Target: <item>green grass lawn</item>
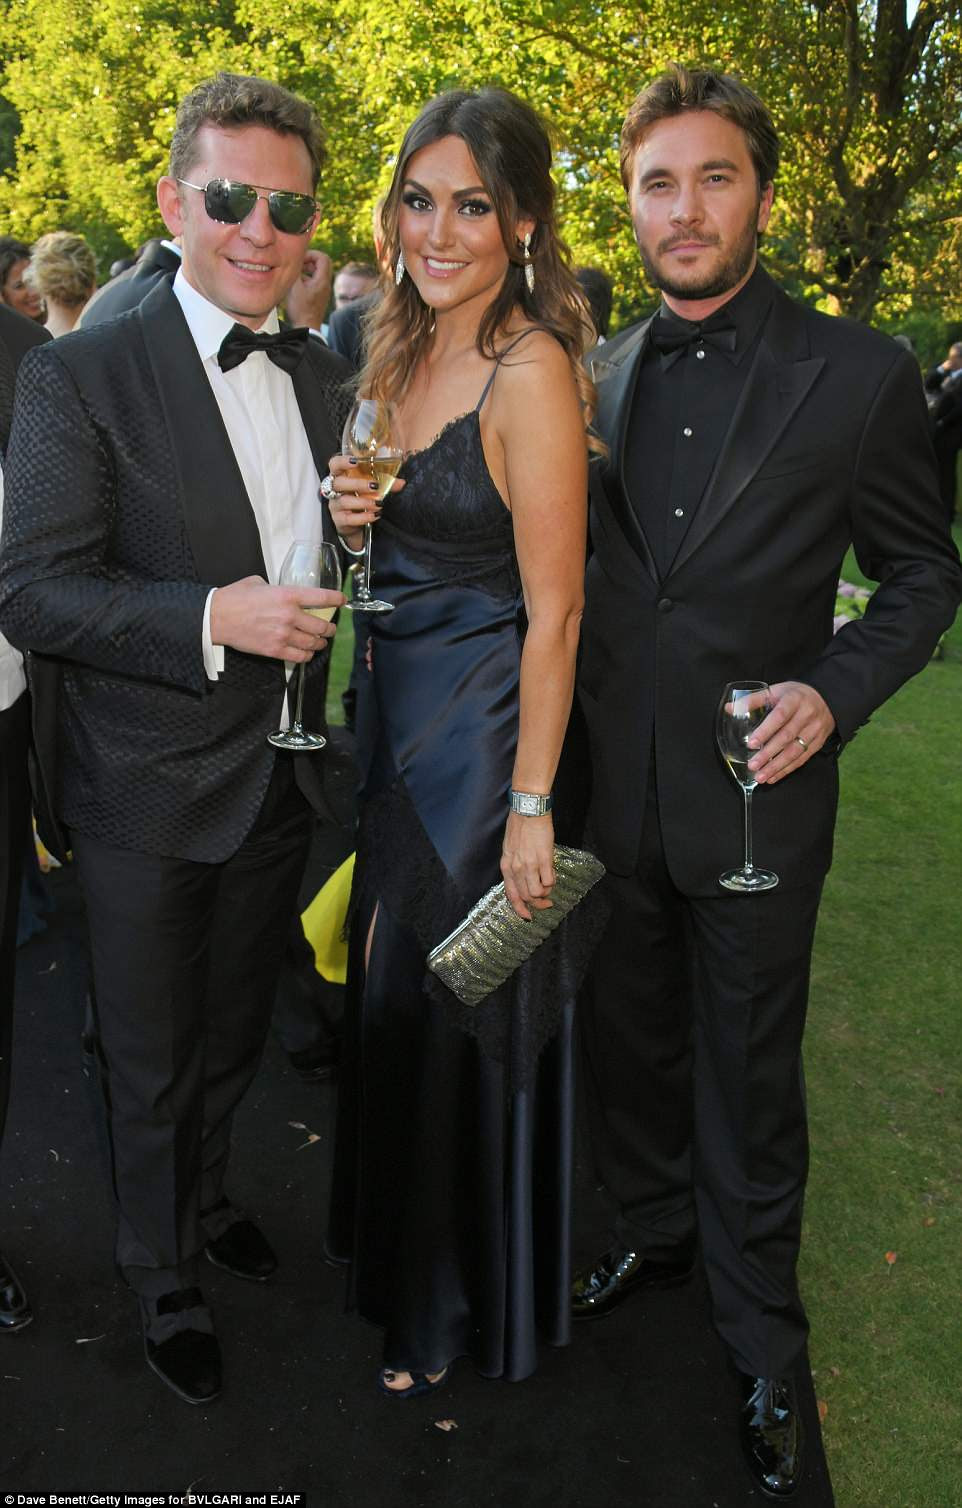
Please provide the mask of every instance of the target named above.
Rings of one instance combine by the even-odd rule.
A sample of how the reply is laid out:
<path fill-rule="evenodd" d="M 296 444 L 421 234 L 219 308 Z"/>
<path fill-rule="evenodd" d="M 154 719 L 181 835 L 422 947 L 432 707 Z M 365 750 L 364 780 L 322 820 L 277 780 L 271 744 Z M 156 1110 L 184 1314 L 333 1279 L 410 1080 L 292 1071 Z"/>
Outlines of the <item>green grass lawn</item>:
<path fill-rule="evenodd" d="M 838 1508 L 958 1508 L 962 1503 L 962 1401 L 959 1372 L 962 1358 L 962 1082 L 959 1023 L 962 978 L 962 620 L 947 637 L 944 659 L 932 663 L 872 718 L 841 758 L 842 795 L 833 868 L 827 880 L 816 943 L 806 1057 L 813 1156 L 801 1277 L 812 1324 L 812 1361 Z M 351 614 L 343 614 L 335 643 L 328 711 L 332 721 L 341 722 L 340 694 L 352 662 Z M 853 561 L 848 561 L 845 579 L 864 582 Z"/>
<path fill-rule="evenodd" d="M 353 613 L 343 610 L 339 616 L 337 630 L 331 650 L 332 659 L 330 668 L 326 704 L 326 715 L 329 724 L 343 724 L 344 719 L 341 695 L 347 684 L 350 674 L 354 650 L 354 626 Z"/>
<path fill-rule="evenodd" d="M 818 1396 L 826 1407 L 823 1429 L 840 1508 L 957 1508 L 962 1502 L 962 1399 L 958 1382 L 962 1347 L 962 1288 L 960 1008 L 962 987 L 962 621 L 947 636 L 944 660 L 933 662 L 874 716 L 841 757 L 842 792 L 834 864 L 826 885 L 816 943 L 806 1057 L 812 1136 L 812 1163 L 801 1279 L 812 1322 L 812 1359 Z M 850 581 L 863 581 L 851 560 L 843 572 Z"/>

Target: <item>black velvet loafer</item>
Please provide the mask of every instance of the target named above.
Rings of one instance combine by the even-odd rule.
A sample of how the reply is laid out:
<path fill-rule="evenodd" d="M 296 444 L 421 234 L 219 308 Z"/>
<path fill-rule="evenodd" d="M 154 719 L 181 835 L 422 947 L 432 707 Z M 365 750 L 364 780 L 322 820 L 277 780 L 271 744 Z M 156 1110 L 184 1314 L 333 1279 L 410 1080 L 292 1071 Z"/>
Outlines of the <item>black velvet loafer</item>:
<path fill-rule="evenodd" d="M 741 1442 L 746 1462 L 753 1479 L 767 1497 L 783 1500 L 793 1494 L 800 1479 L 803 1448 L 803 1435 L 794 1382 L 790 1379 L 782 1380 L 751 1376 L 738 1372 L 743 1404 L 740 1425 Z"/>
<path fill-rule="evenodd" d="M 0 1252 L 0 1332 L 11 1333 L 22 1329 L 32 1322 L 34 1316 L 25 1292 L 19 1280 Z"/>
<path fill-rule="evenodd" d="M 198 1321 L 210 1326 L 210 1317 L 199 1289 L 191 1288 L 162 1295 L 155 1301 L 141 1300 L 145 1355 L 148 1365 L 164 1383 L 184 1401 L 196 1405 L 210 1402 L 220 1394 L 222 1383 L 221 1356 L 219 1342 L 211 1330 L 186 1327 L 164 1335 L 164 1318 L 189 1309 L 199 1309 Z"/>
<path fill-rule="evenodd" d="M 634 1292 L 643 1289 L 665 1289 L 685 1283 L 691 1276 L 694 1264 L 694 1248 L 688 1246 L 679 1249 L 678 1257 L 670 1261 L 649 1259 L 625 1248 L 616 1248 L 604 1254 L 593 1266 L 584 1269 L 576 1275 L 572 1287 L 572 1317 L 578 1319 L 595 1318 L 607 1314 Z"/>
<path fill-rule="evenodd" d="M 210 1240 L 205 1247 L 206 1256 L 211 1263 L 237 1277 L 250 1281 L 265 1282 L 272 1276 L 278 1267 L 277 1257 L 265 1237 L 254 1223 L 247 1219 L 239 1219 L 230 1225 L 217 1237 Z"/>

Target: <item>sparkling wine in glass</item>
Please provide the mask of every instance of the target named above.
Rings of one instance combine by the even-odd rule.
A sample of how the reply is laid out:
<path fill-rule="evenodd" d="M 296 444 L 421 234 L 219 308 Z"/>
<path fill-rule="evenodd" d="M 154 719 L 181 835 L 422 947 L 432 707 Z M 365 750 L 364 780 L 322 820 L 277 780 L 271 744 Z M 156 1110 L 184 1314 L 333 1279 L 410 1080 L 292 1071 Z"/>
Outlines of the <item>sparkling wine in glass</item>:
<path fill-rule="evenodd" d="M 403 451 L 399 443 L 395 410 L 391 403 L 378 399 L 361 398 L 355 404 L 345 426 L 342 443 L 342 453 L 356 459 L 358 477 L 376 484 L 378 502 L 384 502 L 399 471 L 403 460 Z M 393 610 L 394 604 L 375 598 L 371 592 L 371 525 L 367 523 L 364 527 L 364 551 L 363 570 L 358 576 L 352 601 L 349 605 L 354 612 L 380 613 Z"/>
<path fill-rule="evenodd" d="M 282 565 L 279 581 L 280 585 L 307 586 L 339 591 L 341 586 L 341 571 L 338 550 L 331 544 L 297 540 L 290 547 Z M 304 729 L 302 722 L 304 683 L 304 662 L 299 662 L 292 678 L 296 683 L 294 716 L 290 727 L 268 734 L 268 742 L 276 748 L 296 752 L 313 752 L 325 747 L 326 739 L 321 735 Z M 336 606 L 304 607 L 311 615 L 330 621 L 336 610 Z"/>
<path fill-rule="evenodd" d="M 749 767 L 749 761 L 756 751 L 748 747 L 748 740 L 768 715 L 772 705 L 768 684 L 760 681 L 743 680 L 727 684 L 722 694 L 716 717 L 716 737 L 720 751 L 732 775 L 742 789 L 744 800 L 744 861 L 741 868 L 725 872 L 719 878 L 720 884 L 727 889 L 742 893 L 752 893 L 775 888 L 779 877 L 772 872 L 754 867 L 752 856 L 752 799 L 757 783 L 756 775 Z"/>

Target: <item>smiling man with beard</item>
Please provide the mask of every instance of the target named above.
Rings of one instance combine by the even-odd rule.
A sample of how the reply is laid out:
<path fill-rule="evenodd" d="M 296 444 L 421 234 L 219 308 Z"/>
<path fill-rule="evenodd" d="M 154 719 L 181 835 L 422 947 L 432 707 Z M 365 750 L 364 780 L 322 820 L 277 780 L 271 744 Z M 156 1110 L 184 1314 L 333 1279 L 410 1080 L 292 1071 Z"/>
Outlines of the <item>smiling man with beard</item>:
<path fill-rule="evenodd" d="M 613 912 L 583 1014 L 587 1093 L 597 1167 L 618 1214 L 613 1245 L 574 1282 L 574 1315 L 602 1316 L 635 1291 L 685 1282 L 701 1245 L 717 1328 L 740 1376 L 743 1450 L 756 1484 L 773 1498 L 791 1495 L 801 1476 L 803 1443 L 794 1381 L 803 1368 L 807 1325 L 795 1278 L 808 1150 L 801 1056 L 813 934 L 824 876 L 830 864 L 838 785 L 837 755 L 881 703 L 925 664 L 960 600 L 960 565 L 942 516 L 916 363 L 884 335 L 790 301 L 756 260 L 771 208 L 779 144 L 766 106 L 736 78 L 673 66 L 634 100 L 622 129 L 621 166 L 643 267 L 663 298 L 658 314 L 601 347 L 592 367 L 599 393 L 596 423 L 610 452 L 591 466 L 591 538 L 579 683 L 593 760 L 592 825 Z M 735 894 L 719 885 L 740 841 L 741 795 L 715 748 L 714 718 L 724 684 L 743 676 L 770 683 L 773 707 L 752 738 L 751 766 L 762 790 L 755 804 L 755 852 L 779 883 L 761 894 Z M 864 573 L 880 583 L 863 620 L 832 637 L 838 567 L 852 542 Z"/>

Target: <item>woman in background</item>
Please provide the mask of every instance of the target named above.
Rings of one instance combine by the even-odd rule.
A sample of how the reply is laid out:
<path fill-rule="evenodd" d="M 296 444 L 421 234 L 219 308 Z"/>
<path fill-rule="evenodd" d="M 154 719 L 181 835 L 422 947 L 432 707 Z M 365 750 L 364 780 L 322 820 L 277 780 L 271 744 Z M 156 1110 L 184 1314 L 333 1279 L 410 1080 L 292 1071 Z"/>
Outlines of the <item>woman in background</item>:
<path fill-rule="evenodd" d="M 0 301 L 16 312 L 39 323 L 44 323 L 45 315 L 42 301 L 25 277 L 31 254 L 30 246 L 14 237 L 4 236 L 0 238 Z"/>
<path fill-rule="evenodd" d="M 332 517 L 347 547 L 360 548 L 362 524 L 375 521 L 376 588 L 395 611 L 355 620 L 357 632 L 371 635 L 371 672 L 359 690 L 359 727 L 367 727 L 349 971 L 349 1020 L 341 1076 L 329 1253 L 353 1264 L 352 1289 L 358 1310 L 385 1330 L 382 1390 L 408 1398 L 439 1387 L 453 1358 L 468 1354 L 484 1376 L 522 1379 L 536 1366 L 536 1331 L 556 1345 L 568 1341 L 568 1236 L 573 1116 L 571 1019 L 592 908 L 584 902 L 505 984 L 470 1010 L 424 969 L 426 956 L 500 877 L 519 916 L 548 903 L 554 881 L 553 840 L 572 841 L 571 819 L 549 801 L 570 709 L 582 604 L 591 388 L 579 365 L 588 322 L 555 226 L 550 143 L 532 109 L 505 91 L 443 94 L 424 108 L 404 138 L 382 218 L 392 276 L 369 324 L 360 393 L 395 403 L 406 461 L 382 512 L 347 456 L 332 459 Z"/>
<path fill-rule="evenodd" d="M 74 328 L 84 307 L 96 288 L 96 260 L 92 249 L 82 236 L 62 231 L 56 231 L 41 236 L 35 244 L 26 274 L 26 280 L 46 306 L 45 328 L 55 337 L 68 333 Z"/>

